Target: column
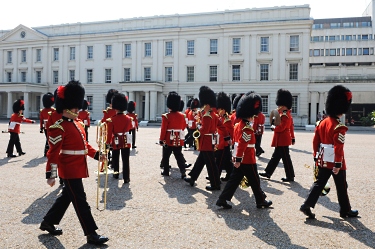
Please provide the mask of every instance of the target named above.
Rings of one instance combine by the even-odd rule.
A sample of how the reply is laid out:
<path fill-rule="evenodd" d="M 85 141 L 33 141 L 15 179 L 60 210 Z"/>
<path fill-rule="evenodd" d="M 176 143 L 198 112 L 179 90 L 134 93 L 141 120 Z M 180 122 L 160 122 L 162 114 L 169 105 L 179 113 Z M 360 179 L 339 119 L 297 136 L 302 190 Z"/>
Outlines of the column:
<path fill-rule="evenodd" d="M 23 113 L 24 117 L 29 118 L 30 118 L 29 113 L 29 92 L 24 92 L 24 109 L 25 109 Z"/>
<path fill-rule="evenodd" d="M 133 91 L 129 91 L 128 100 L 131 101 L 135 101 L 135 96 Z"/>
<path fill-rule="evenodd" d="M 317 110 L 321 112 L 321 114 L 323 114 L 323 110 L 325 110 L 325 100 L 324 96 L 325 98 L 325 93 L 323 92 L 319 92 L 319 110 Z"/>
<path fill-rule="evenodd" d="M 151 91 L 150 96 L 150 120 L 156 121 L 156 117 L 157 101 L 157 91 Z"/>
<path fill-rule="evenodd" d="M 310 122 L 311 124 L 315 124 L 317 120 L 316 121 L 317 111 L 317 106 L 319 94 L 318 92 L 311 92 L 310 95 L 311 100 L 310 101 L 311 105 Z"/>
<path fill-rule="evenodd" d="M 7 118 L 10 118 L 13 112 L 13 103 L 12 92 L 6 92 L 8 93 L 7 104 Z"/>
<path fill-rule="evenodd" d="M 149 91 L 145 91 L 145 107 L 144 120 L 150 120 L 150 93 Z"/>

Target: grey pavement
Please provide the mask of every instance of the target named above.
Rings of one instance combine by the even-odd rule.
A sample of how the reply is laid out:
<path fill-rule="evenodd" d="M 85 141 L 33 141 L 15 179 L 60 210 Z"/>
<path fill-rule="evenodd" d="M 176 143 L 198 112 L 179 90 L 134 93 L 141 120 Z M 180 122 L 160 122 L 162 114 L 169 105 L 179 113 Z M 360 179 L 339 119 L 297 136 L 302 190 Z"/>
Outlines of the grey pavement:
<path fill-rule="evenodd" d="M 234 207 L 230 210 L 219 209 L 215 203 L 221 191 L 210 192 L 205 190 L 207 173 L 204 169 L 195 186 L 191 187 L 181 179 L 175 159 L 171 156 L 172 171 L 170 177 L 162 177 L 160 173 L 161 147 L 155 144 L 158 140 L 160 127 L 140 127 L 137 136 L 137 149 L 132 150 L 130 160 L 130 184 L 122 185 L 122 174 L 119 181 L 108 176 L 108 187 L 107 208 L 104 212 L 96 210 L 97 179 L 94 173 L 97 168 L 97 161 L 88 158 L 90 177 L 84 180 L 87 198 L 98 226 L 98 232 L 109 237 L 107 245 L 99 248 L 307 248 L 375 248 L 375 177 L 375 132 L 350 129 L 345 139 L 345 154 L 348 167 L 347 174 L 349 196 L 353 209 L 359 209 L 360 218 L 345 219 L 339 218 L 339 209 L 334 182 L 330 179 L 332 190 L 326 197 L 320 197 L 317 205 L 313 211 L 316 215 L 316 220 L 306 220 L 299 208 L 307 195 L 313 180 L 313 171 L 304 165 L 312 165 L 313 161 L 311 152 L 313 131 L 296 130 L 296 144 L 291 147 L 291 155 L 296 174 L 295 183 L 283 183 L 280 179 L 286 175 L 281 162 L 270 180 L 261 179 L 261 186 L 273 204 L 271 209 L 257 209 L 254 197 L 250 188 L 237 190 L 232 201 Z M 46 160 L 43 156 L 44 134 L 40 134 L 38 124 L 22 124 L 21 130 L 26 133 L 20 135 L 21 143 L 26 155 L 9 159 L 5 152 L 9 137 L 7 133 L 0 134 L 0 226 L 0 248 L 98 248 L 87 244 L 73 207 L 69 207 L 60 225 L 64 232 L 63 235 L 54 237 L 38 229 L 39 224 L 61 190 L 57 185 L 51 188 L 46 184 L 45 175 Z M 267 129 L 261 142 L 265 153 L 258 159 L 259 171 L 264 169 L 273 151 L 270 145 L 273 133 Z M 184 154 L 188 163 L 194 163 L 197 153 L 191 150 L 184 149 Z M 89 141 L 95 147 L 96 126 L 89 129 Z M 6 130 L 7 125 L 6 121 L 0 121 L 0 130 Z"/>

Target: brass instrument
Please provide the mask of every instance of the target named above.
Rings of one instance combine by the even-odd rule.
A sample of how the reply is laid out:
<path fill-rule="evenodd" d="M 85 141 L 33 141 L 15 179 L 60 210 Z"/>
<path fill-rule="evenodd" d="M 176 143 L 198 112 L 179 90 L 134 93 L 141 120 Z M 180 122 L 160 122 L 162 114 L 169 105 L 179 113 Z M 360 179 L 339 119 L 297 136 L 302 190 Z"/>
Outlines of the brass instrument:
<path fill-rule="evenodd" d="M 106 122 L 102 123 L 99 121 L 97 128 L 96 140 L 98 145 L 99 156 L 97 177 L 97 193 L 96 208 L 100 211 L 106 210 L 107 196 L 108 173 L 108 158 L 107 160 L 108 149 L 106 145 L 107 135 L 107 126 Z M 105 176 L 105 179 L 103 197 L 104 206 L 101 208 L 99 207 L 99 203 L 100 181 L 100 175 L 102 171 Z M 105 158 L 103 160 L 102 157 L 104 154 Z"/>
<path fill-rule="evenodd" d="M 279 113 L 277 109 L 275 109 L 271 111 L 270 114 L 270 125 L 278 126 L 281 122 L 281 118 Z"/>
<path fill-rule="evenodd" d="M 195 145 L 197 150 L 199 150 L 200 146 L 199 148 L 199 142 L 200 132 L 197 128 L 193 133 L 192 135 L 195 140 Z"/>
<path fill-rule="evenodd" d="M 192 135 L 195 140 L 196 151 L 197 150 L 199 150 L 199 139 L 201 134 L 200 133 L 198 126 L 200 126 L 201 118 L 202 115 L 205 108 L 205 106 L 204 106 L 198 111 L 197 112 L 197 113 L 194 118 L 196 119 L 196 122 L 197 128 L 193 133 Z"/>
<path fill-rule="evenodd" d="M 239 185 L 239 186 L 241 189 L 245 189 L 249 187 L 250 185 L 246 176 L 244 176 Z"/>
<path fill-rule="evenodd" d="M 321 194 L 319 195 L 323 196 L 327 195 L 330 191 L 331 188 L 329 183 L 327 182 L 323 189 Z M 316 165 L 315 164 L 313 168 L 314 178 L 314 183 L 317 179 L 318 174 L 319 170 L 319 167 Z M 304 166 L 309 169 L 312 168 L 310 165 L 305 164 Z"/>

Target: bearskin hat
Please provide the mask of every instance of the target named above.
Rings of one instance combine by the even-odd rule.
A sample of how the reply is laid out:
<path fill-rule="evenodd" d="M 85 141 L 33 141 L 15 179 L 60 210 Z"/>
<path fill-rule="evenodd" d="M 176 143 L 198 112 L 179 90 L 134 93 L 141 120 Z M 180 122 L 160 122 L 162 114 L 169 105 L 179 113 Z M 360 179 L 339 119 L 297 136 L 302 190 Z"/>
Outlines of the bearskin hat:
<path fill-rule="evenodd" d="M 193 99 L 191 98 L 187 101 L 186 108 L 191 108 L 191 103 Z"/>
<path fill-rule="evenodd" d="M 49 93 L 44 94 L 42 98 L 43 106 L 46 108 L 50 108 L 54 103 L 54 96 L 51 92 L 47 92 Z"/>
<path fill-rule="evenodd" d="M 200 107 L 200 103 L 198 99 L 197 98 L 193 98 L 195 99 L 192 99 L 190 106 L 191 109 L 195 109 Z"/>
<path fill-rule="evenodd" d="M 15 113 L 19 113 L 20 110 L 24 110 L 24 100 L 18 99 L 13 103 L 13 112 Z"/>
<path fill-rule="evenodd" d="M 137 102 L 131 101 L 128 102 L 127 111 L 129 113 L 131 113 L 135 111 L 136 103 Z"/>
<path fill-rule="evenodd" d="M 184 108 L 185 105 L 183 100 L 180 100 L 180 106 L 179 111 L 182 112 Z"/>
<path fill-rule="evenodd" d="M 215 94 L 212 89 L 207 86 L 201 86 L 199 92 L 199 99 L 201 107 L 208 104 L 211 107 L 216 107 L 216 98 Z"/>
<path fill-rule="evenodd" d="M 117 110 L 123 112 L 128 109 L 127 108 L 128 102 L 126 96 L 124 94 L 120 93 L 115 93 L 112 98 L 112 108 Z"/>
<path fill-rule="evenodd" d="M 292 95 L 288 90 L 284 89 L 279 89 L 277 93 L 276 101 L 275 101 L 277 106 L 284 106 L 288 109 L 290 110 L 292 107 L 292 99 L 293 101 Z"/>
<path fill-rule="evenodd" d="M 231 110 L 231 101 L 229 97 L 226 93 L 222 92 L 219 92 L 217 96 L 217 109 L 221 109 L 225 110 L 226 113 L 229 113 Z"/>
<path fill-rule="evenodd" d="M 111 104 L 111 102 L 112 98 L 115 93 L 118 93 L 118 91 L 114 89 L 109 89 L 107 94 L 106 97 L 106 103 Z"/>
<path fill-rule="evenodd" d="M 180 109 L 180 103 L 181 98 L 178 94 L 177 92 L 173 91 L 171 93 L 170 91 L 167 97 L 167 106 L 172 112 L 179 111 Z"/>
<path fill-rule="evenodd" d="M 82 110 L 87 110 L 89 105 L 91 104 L 86 100 L 84 100 L 82 108 Z"/>
<path fill-rule="evenodd" d="M 244 94 L 245 93 L 242 93 L 235 95 L 235 98 L 234 96 L 232 103 L 234 111 L 237 107 L 237 105 L 239 101 Z"/>
<path fill-rule="evenodd" d="M 341 85 L 337 85 L 335 86 L 329 90 L 326 101 L 325 107 L 327 115 L 332 116 L 336 116 L 341 114 L 345 114 L 348 111 L 352 101 L 352 95 L 351 91 L 347 88 Z"/>
<path fill-rule="evenodd" d="M 242 96 L 238 102 L 236 109 L 236 116 L 237 118 L 246 119 L 258 114 L 262 107 L 262 102 L 261 97 L 260 95 L 253 92 L 246 94 Z"/>
<path fill-rule="evenodd" d="M 56 109 L 57 113 L 62 113 L 64 109 L 71 109 L 75 108 L 82 109 L 85 92 L 85 90 L 82 85 L 79 81 L 70 81 L 67 85 L 63 86 L 59 86 L 57 90 Z"/>

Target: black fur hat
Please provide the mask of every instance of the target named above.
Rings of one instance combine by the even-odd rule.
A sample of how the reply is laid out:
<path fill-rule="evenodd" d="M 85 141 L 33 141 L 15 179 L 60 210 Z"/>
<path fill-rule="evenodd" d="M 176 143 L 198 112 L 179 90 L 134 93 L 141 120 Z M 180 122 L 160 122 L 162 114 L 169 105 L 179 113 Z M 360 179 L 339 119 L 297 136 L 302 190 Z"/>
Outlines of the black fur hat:
<path fill-rule="evenodd" d="M 277 106 L 284 106 L 288 109 L 290 110 L 292 107 L 292 99 L 293 101 L 292 95 L 288 90 L 284 89 L 279 89 L 277 93 L 276 101 L 275 101 Z"/>
<path fill-rule="evenodd" d="M 225 110 L 226 113 L 229 113 L 231 110 L 231 101 L 229 97 L 226 93 L 222 92 L 219 92 L 217 96 L 217 109 L 221 109 Z"/>
<path fill-rule="evenodd" d="M 193 99 L 194 98 L 191 98 L 187 101 L 186 108 L 191 108 L 191 103 Z"/>
<path fill-rule="evenodd" d="M 237 118 L 246 119 L 258 114 L 262 107 L 262 103 L 261 96 L 253 92 L 252 93 L 248 93 L 242 96 L 238 102 L 236 109 L 236 116 Z"/>
<path fill-rule="evenodd" d="M 111 104 L 111 102 L 112 98 L 115 93 L 118 93 L 118 91 L 114 89 L 109 89 L 107 94 L 106 97 L 106 103 Z"/>
<path fill-rule="evenodd" d="M 54 96 L 51 92 L 47 92 L 49 93 L 44 94 L 42 99 L 43 105 L 46 108 L 50 108 L 54 103 Z"/>
<path fill-rule="evenodd" d="M 123 112 L 128 109 L 127 108 L 128 103 L 127 98 L 124 94 L 120 93 L 115 93 L 112 98 L 112 108 L 122 112 Z"/>
<path fill-rule="evenodd" d="M 207 86 L 201 86 L 199 92 L 199 99 L 201 107 L 208 104 L 211 107 L 216 107 L 216 98 L 215 94 L 212 89 Z"/>
<path fill-rule="evenodd" d="M 82 85 L 79 81 L 70 81 L 67 85 L 63 86 L 59 86 L 57 90 L 56 109 L 57 113 L 62 113 L 64 109 L 71 109 L 75 108 L 82 109 L 85 92 L 85 90 Z"/>
<path fill-rule="evenodd" d="M 348 111 L 352 101 L 352 95 L 351 91 L 347 88 L 341 85 L 337 85 L 335 86 L 329 90 L 326 101 L 325 107 L 327 115 L 334 117 L 341 114 L 345 114 Z"/>
<path fill-rule="evenodd" d="M 233 99 L 232 104 L 234 106 L 231 108 L 235 110 L 237 107 L 237 105 L 239 101 L 244 94 L 245 93 L 239 93 L 241 94 L 237 94 Z"/>
<path fill-rule="evenodd" d="M 171 93 L 170 91 L 167 97 L 167 106 L 172 112 L 179 111 L 180 109 L 180 103 L 181 98 L 178 94 L 177 92 L 172 91 Z"/>
<path fill-rule="evenodd" d="M 128 102 L 127 111 L 129 113 L 131 113 L 135 111 L 136 103 L 137 102 L 131 101 Z"/>
<path fill-rule="evenodd" d="M 86 100 L 84 100 L 82 108 L 82 110 L 87 110 L 89 105 L 91 104 Z"/>
<path fill-rule="evenodd" d="M 185 105 L 183 100 L 181 98 L 180 102 L 180 106 L 179 111 L 182 112 L 184 108 Z"/>
<path fill-rule="evenodd" d="M 13 103 L 13 112 L 15 113 L 19 113 L 20 110 L 24 110 L 24 100 L 18 99 Z"/>
<path fill-rule="evenodd" d="M 195 99 L 192 99 L 190 106 L 191 109 L 195 109 L 200 107 L 200 103 L 198 99 L 197 98 L 193 98 Z"/>

